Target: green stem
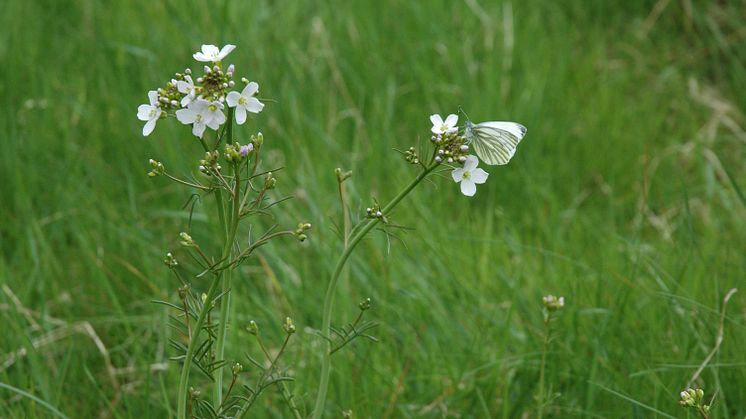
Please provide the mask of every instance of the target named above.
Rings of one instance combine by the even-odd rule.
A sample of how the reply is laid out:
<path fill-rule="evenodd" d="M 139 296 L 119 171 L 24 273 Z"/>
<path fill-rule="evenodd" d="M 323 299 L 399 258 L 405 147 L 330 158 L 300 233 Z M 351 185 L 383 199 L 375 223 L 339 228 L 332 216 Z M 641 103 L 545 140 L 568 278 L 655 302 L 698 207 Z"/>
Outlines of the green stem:
<path fill-rule="evenodd" d="M 240 165 L 233 163 L 234 183 L 232 193 L 232 209 L 230 215 L 225 219 L 226 225 L 224 225 L 225 237 L 223 252 L 224 257 L 231 261 L 232 257 L 233 242 L 235 238 L 239 221 L 238 210 L 240 199 Z M 228 319 L 230 310 L 231 298 L 230 288 L 233 268 L 228 268 L 222 278 L 222 287 L 221 294 L 223 295 L 220 306 L 220 314 L 218 326 L 218 333 L 216 345 L 216 361 L 222 361 L 224 358 L 226 337 L 228 326 Z M 218 406 L 222 403 L 223 397 L 223 380 L 224 376 L 223 367 L 217 369 L 213 391 L 213 405 Z M 226 127 L 226 144 L 232 144 L 233 126 L 233 110 L 228 111 L 228 123 Z M 223 208 L 222 201 L 220 207 Z M 230 223 L 229 228 L 227 223 Z"/>
<path fill-rule="evenodd" d="M 545 401 L 545 373 L 546 357 L 548 349 L 550 329 L 551 312 L 548 312 L 545 317 L 544 322 L 544 337 L 540 367 L 539 388 L 537 400 L 538 406 L 537 418 L 540 419 L 543 417 L 543 412 Z"/>
<path fill-rule="evenodd" d="M 221 275 L 219 272 L 213 280 L 206 294 L 206 298 L 198 317 L 194 327 L 192 339 L 190 340 L 181 373 L 178 394 L 177 419 L 186 419 L 187 389 L 191 366 L 195 351 L 198 345 L 196 343 L 209 312 L 209 308 L 212 304 L 216 292 L 221 279 Z"/>
<path fill-rule="evenodd" d="M 223 270 L 217 272 L 209 288 L 193 329 L 193 334 L 189 342 L 180 377 L 177 400 L 177 419 L 186 419 L 187 399 L 189 376 L 193 359 L 204 324 L 211 310 L 214 298 L 223 278 Z M 227 225 L 225 210 L 223 203 L 222 189 L 216 188 L 215 193 L 221 235 L 224 237 L 223 250 L 220 261 L 230 259 L 230 253 L 235 236 L 235 228 L 230 234 Z M 216 394 L 222 394 L 222 369 L 218 376 L 214 387 L 220 389 Z M 221 331 L 225 318 L 222 314 L 223 308 L 227 303 L 221 304 Z M 206 143 L 201 137 L 200 142 L 205 151 L 210 151 Z M 230 111 L 228 125 L 232 131 L 232 111 Z M 227 299 L 227 294 L 222 298 Z M 230 269 L 227 274 L 230 275 Z"/>
<path fill-rule="evenodd" d="M 318 393 L 313 412 L 313 419 L 320 419 L 323 415 L 328 389 L 331 367 L 331 353 L 332 347 L 331 328 L 331 319 L 333 302 L 336 288 L 342 271 L 348 258 L 357 245 L 375 226 L 379 221 L 378 217 L 368 221 L 350 240 L 348 245 L 344 250 L 337 263 L 329 282 L 324 301 L 322 325 L 322 332 L 326 342 L 322 356 L 321 372 Z M 393 208 L 421 182 L 437 165 L 431 165 L 422 172 L 381 211 L 387 216 Z"/>

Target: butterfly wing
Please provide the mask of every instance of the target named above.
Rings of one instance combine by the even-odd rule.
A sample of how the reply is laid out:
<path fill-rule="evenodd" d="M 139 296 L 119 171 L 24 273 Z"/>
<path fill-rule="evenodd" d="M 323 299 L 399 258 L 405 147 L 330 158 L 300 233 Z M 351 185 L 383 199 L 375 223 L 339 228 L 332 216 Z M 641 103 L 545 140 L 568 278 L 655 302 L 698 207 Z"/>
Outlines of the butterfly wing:
<path fill-rule="evenodd" d="M 527 130 L 523 125 L 512 122 L 492 121 L 477 124 L 471 127 L 470 134 L 472 142 L 472 146 L 478 157 L 488 165 L 503 165 L 508 163 L 515 153 L 518 143 L 522 140 L 525 135 Z"/>

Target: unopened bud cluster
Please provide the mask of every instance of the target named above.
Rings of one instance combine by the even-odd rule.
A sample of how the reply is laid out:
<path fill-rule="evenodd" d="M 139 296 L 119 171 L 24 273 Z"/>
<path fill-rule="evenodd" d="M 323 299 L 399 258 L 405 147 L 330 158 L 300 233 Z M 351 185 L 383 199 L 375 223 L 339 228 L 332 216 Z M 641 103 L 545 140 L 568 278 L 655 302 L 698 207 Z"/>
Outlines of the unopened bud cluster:
<path fill-rule="evenodd" d="M 310 229 L 311 229 L 311 224 L 309 223 L 299 223 L 296 230 L 294 232 L 295 235 L 298 240 L 302 242 L 306 240 L 308 236 L 304 233 Z"/>
<path fill-rule="evenodd" d="M 365 311 L 371 308 L 372 303 L 370 298 L 366 298 L 366 299 L 359 303 L 359 308 L 361 311 Z"/>
<path fill-rule="evenodd" d="M 272 172 L 268 172 L 265 177 L 264 188 L 268 190 L 274 189 L 276 185 L 277 179 L 273 176 Z"/>
<path fill-rule="evenodd" d="M 251 143 L 244 145 L 242 145 L 237 142 L 235 143 L 226 145 L 224 153 L 225 159 L 229 162 L 236 163 L 240 163 L 245 159 L 252 153 L 254 149 L 254 145 Z"/>
<path fill-rule="evenodd" d="M 543 297 L 542 301 L 545 307 L 550 311 L 555 311 L 560 309 L 564 307 L 564 297 L 557 297 L 553 295 L 548 295 Z"/>
<path fill-rule="evenodd" d="M 177 290 L 179 297 L 182 301 L 186 300 L 186 299 L 188 295 L 189 288 L 188 284 L 185 284 L 177 289 Z"/>
<path fill-rule="evenodd" d="M 242 372 L 243 368 L 242 364 L 238 363 L 235 363 L 232 367 L 231 369 L 233 376 L 237 376 Z"/>
<path fill-rule="evenodd" d="M 706 413 L 710 411 L 710 406 L 705 404 L 704 403 L 704 391 L 701 389 L 696 389 L 688 388 L 680 393 L 681 400 L 679 402 L 680 405 L 684 407 L 691 407 L 695 408 L 700 409 Z"/>
<path fill-rule="evenodd" d="M 199 171 L 211 177 L 211 171 L 220 171 L 222 168 L 218 162 L 220 155 L 217 150 L 205 152 L 204 158 L 200 160 L 199 165 Z"/>
<path fill-rule="evenodd" d="M 257 336 L 259 332 L 259 328 L 257 324 L 254 320 L 251 320 L 246 328 L 247 332 L 248 332 L 253 335 Z"/>
<path fill-rule="evenodd" d="M 437 146 L 435 161 L 439 163 L 443 162 L 452 163 L 456 162 L 460 163 L 464 163 L 469 153 L 469 147 L 466 138 L 458 134 L 458 131 L 451 131 L 431 136 L 431 141 Z"/>
<path fill-rule="evenodd" d="M 288 335 L 292 335 L 296 332 L 296 328 L 291 318 L 287 317 L 283 325 L 283 328 Z"/>
<path fill-rule="evenodd" d="M 153 177 L 161 176 L 165 173 L 165 169 L 164 165 L 160 162 L 150 158 L 149 163 L 151 167 L 151 171 L 149 173 L 148 171 L 148 176 Z"/>
<path fill-rule="evenodd" d="M 413 164 L 419 164 L 420 161 L 414 147 L 410 147 L 404 154 L 405 155 L 405 159 L 408 163 Z"/>
<path fill-rule="evenodd" d="M 180 236 L 180 244 L 185 247 L 196 247 L 196 243 L 192 238 L 190 235 L 185 232 L 181 232 L 179 236 Z"/>
<path fill-rule="evenodd" d="M 376 204 L 372 207 L 370 207 L 366 208 L 366 217 L 369 218 L 373 219 L 375 218 L 379 219 L 383 219 L 384 215 L 379 205 L 377 204 Z"/>
<path fill-rule="evenodd" d="M 178 262 L 170 252 L 168 252 L 164 260 L 164 264 L 170 268 L 172 269 L 178 266 Z"/>

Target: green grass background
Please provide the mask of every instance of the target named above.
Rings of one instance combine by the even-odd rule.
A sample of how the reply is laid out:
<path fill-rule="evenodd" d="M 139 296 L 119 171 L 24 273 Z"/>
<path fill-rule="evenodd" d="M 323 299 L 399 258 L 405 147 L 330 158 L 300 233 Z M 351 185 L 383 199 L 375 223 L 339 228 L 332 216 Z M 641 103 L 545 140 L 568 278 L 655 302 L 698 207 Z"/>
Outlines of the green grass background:
<path fill-rule="evenodd" d="M 315 224 L 308 244 L 275 241 L 236 274 L 229 354 L 232 360 L 258 349 L 242 327 L 254 318 L 274 347 L 281 341 L 281 320 L 291 315 L 300 329 L 285 361 L 297 381 L 291 386 L 303 409 L 311 409 L 317 379 L 319 340 L 310 331 L 320 326 L 323 291 L 341 245 L 334 167 L 353 169 L 351 206 L 357 215 L 375 198 L 390 199 L 416 172 L 390 149 L 407 147 L 429 137 L 429 113 L 447 114 L 463 107 L 473 120 L 517 120 L 528 126 L 528 134 L 509 166 L 489 168 L 490 181 L 468 200 L 448 178 L 421 186 L 394 212 L 395 222 L 416 228 L 389 244 L 377 233 L 353 255 L 349 280 L 337 294 L 336 325 L 350 320 L 360 299 L 372 297 L 380 344 L 357 341 L 335 357 L 327 416 L 351 409 L 357 417 L 534 417 L 541 343 L 541 296 L 549 293 L 566 296 L 548 356 L 547 381 L 557 396 L 545 412 L 550 417 L 626 418 L 687 417 L 677 403 L 678 394 L 715 343 L 724 293 L 743 284 L 746 268 L 746 160 L 743 110 L 746 106 L 746 8 L 743 2 L 669 1 L 363 1 L 315 2 L 273 1 L 150 2 L 44 1 L 5 0 L 0 18 L 0 250 L 0 418 L 51 417 L 47 407 L 18 392 L 25 392 L 72 417 L 169 418 L 174 408 L 178 367 L 167 363 L 167 312 L 150 299 L 175 299 L 176 282 L 160 261 L 189 223 L 182 206 L 190 192 L 165 180 L 146 177 L 148 157 L 158 158 L 175 174 L 194 172 L 201 149 L 185 126 L 162 120 L 153 135 L 143 140 L 135 113 L 147 93 L 193 62 L 190 55 L 203 43 L 239 45 L 230 58 L 239 73 L 261 83 L 262 96 L 277 100 L 238 131 L 243 138 L 260 129 L 265 135 L 268 165 L 283 165 L 276 196 L 296 195 L 278 214 L 278 222 L 291 226 L 302 220 Z M 728 305 L 722 345 L 696 384 L 715 397 L 713 418 L 746 416 L 746 300 L 742 289 Z M 275 391 L 269 391 L 254 412 L 255 417 L 284 417 L 288 414 Z M 193 223 L 197 239 L 209 243 L 209 211 L 198 205 Z"/>

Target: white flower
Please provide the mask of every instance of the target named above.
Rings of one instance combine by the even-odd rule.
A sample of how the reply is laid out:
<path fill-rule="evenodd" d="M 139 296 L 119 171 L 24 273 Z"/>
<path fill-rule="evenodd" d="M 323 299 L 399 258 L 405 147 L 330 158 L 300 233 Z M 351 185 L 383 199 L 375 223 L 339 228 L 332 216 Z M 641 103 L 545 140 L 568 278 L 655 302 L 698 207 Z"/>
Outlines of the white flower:
<path fill-rule="evenodd" d="M 142 121 L 147 121 L 144 126 L 142 132 L 143 136 L 148 136 L 154 130 L 157 120 L 161 117 L 162 111 L 158 105 L 158 92 L 153 90 L 148 92 L 150 104 L 143 104 L 138 107 L 138 111 L 137 118 Z"/>
<path fill-rule="evenodd" d="M 236 120 L 239 125 L 244 123 L 246 120 L 246 112 L 259 113 L 265 105 L 253 96 L 258 92 L 259 85 L 255 82 L 249 82 L 240 94 L 234 91 L 227 94 L 226 99 L 229 106 L 236 108 Z"/>
<path fill-rule="evenodd" d="M 488 173 L 481 169 L 477 168 L 478 162 L 477 156 L 469 155 L 466 159 L 462 168 L 457 168 L 452 171 L 452 177 L 455 182 L 460 182 L 461 192 L 467 196 L 473 196 L 476 192 L 476 184 L 481 184 L 485 183 L 488 177 Z"/>
<path fill-rule="evenodd" d="M 201 51 L 193 54 L 194 59 L 201 62 L 218 62 L 225 58 L 232 50 L 236 48 L 236 45 L 227 44 L 223 48 L 219 50 L 217 46 L 213 45 L 202 45 Z"/>
<path fill-rule="evenodd" d="M 225 123 L 226 118 L 222 111 L 223 105 L 219 102 L 210 102 L 201 98 L 198 98 L 191 102 L 187 108 L 176 111 L 176 116 L 178 120 L 184 124 L 193 124 L 192 133 L 201 139 L 207 126 L 216 131 L 221 124 Z"/>
<path fill-rule="evenodd" d="M 456 125 L 458 121 L 458 116 L 454 114 L 449 114 L 444 122 L 442 118 L 439 114 L 434 114 L 429 117 L 433 125 L 431 131 L 435 134 L 442 134 L 452 132 L 457 130 Z"/>
<path fill-rule="evenodd" d="M 194 84 L 193 80 L 190 75 L 185 75 L 183 80 L 177 81 L 176 85 L 179 92 L 185 94 L 181 101 L 181 106 L 184 107 L 188 106 L 196 97 L 196 88 Z"/>

